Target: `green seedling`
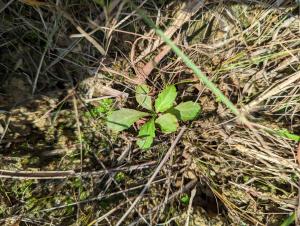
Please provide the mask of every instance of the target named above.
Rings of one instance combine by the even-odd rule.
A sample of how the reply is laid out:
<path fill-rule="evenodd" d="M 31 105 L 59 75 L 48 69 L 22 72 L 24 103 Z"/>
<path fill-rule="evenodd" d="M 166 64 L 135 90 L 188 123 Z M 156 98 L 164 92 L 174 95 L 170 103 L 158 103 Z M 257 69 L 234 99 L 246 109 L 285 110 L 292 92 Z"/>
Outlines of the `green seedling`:
<path fill-rule="evenodd" d="M 85 116 L 88 118 L 94 117 L 94 118 L 103 116 L 105 114 L 110 113 L 108 112 L 112 109 L 113 101 L 112 99 L 104 99 L 100 101 L 98 106 L 93 108 L 85 113 Z"/>
<path fill-rule="evenodd" d="M 185 205 L 188 205 L 190 200 L 190 197 L 186 194 L 182 195 L 182 197 L 180 199 L 181 203 Z"/>
<path fill-rule="evenodd" d="M 163 133 L 168 133 L 175 132 L 179 125 L 178 121 L 187 121 L 194 120 L 199 114 L 201 109 L 200 105 L 191 101 L 183 102 L 176 106 L 173 105 L 177 96 L 177 91 L 175 85 L 171 85 L 166 87 L 160 92 L 153 105 L 152 98 L 149 94 L 151 89 L 147 85 L 143 84 L 136 87 L 136 100 L 139 106 L 149 111 L 146 112 L 139 111 L 132 109 L 124 108 L 112 112 L 107 118 L 107 125 L 109 129 L 118 132 L 128 129 L 136 122 L 142 118 L 149 118 L 140 128 L 138 135 L 137 145 L 142 149 L 146 149 L 150 148 L 155 137 L 156 126 L 158 126 Z"/>
<path fill-rule="evenodd" d="M 125 180 L 125 174 L 123 172 L 119 172 L 115 175 L 115 179 L 117 182 L 121 182 Z"/>

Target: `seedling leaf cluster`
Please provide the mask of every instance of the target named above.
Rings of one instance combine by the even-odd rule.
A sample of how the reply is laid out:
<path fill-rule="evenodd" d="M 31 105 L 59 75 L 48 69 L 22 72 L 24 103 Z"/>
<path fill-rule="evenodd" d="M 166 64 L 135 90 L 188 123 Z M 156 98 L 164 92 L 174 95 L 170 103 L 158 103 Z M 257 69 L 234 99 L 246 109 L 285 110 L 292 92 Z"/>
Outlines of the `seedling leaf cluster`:
<path fill-rule="evenodd" d="M 141 149 L 146 149 L 150 148 L 155 138 L 156 126 L 158 126 L 162 133 L 171 133 L 176 131 L 179 126 L 179 121 L 185 121 L 194 120 L 200 114 L 201 108 L 199 104 L 192 101 L 183 102 L 174 107 L 174 105 L 177 95 L 177 91 L 175 85 L 166 86 L 159 94 L 153 103 L 152 98 L 150 95 L 150 88 L 144 84 L 136 87 L 136 100 L 140 107 L 145 109 L 148 111 L 146 112 L 139 111 L 134 109 L 124 108 L 112 112 L 107 118 L 107 124 L 108 128 L 116 132 L 120 132 L 129 128 L 136 122 L 143 118 L 148 118 L 148 120 L 140 127 L 138 135 L 137 144 Z"/>

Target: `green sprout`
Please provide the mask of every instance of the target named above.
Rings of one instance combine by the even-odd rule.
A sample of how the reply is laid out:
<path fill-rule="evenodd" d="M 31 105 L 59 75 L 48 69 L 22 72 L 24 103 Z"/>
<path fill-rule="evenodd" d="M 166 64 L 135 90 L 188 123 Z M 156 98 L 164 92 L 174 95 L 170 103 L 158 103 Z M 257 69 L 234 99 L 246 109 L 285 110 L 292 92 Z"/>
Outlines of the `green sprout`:
<path fill-rule="evenodd" d="M 117 182 L 121 182 L 125 180 L 125 174 L 123 172 L 119 172 L 115 175 L 115 179 Z"/>
<path fill-rule="evenodd" d="M 150 119 L 139 129 L 137 144 L 141 149 L 146 149 L 150 148 L 155 137 L 156 126 L 158 126 L 163 133 L 171 133 L 176 131 L 179 125 L 178 120 L 183 121 L 188 121 L 196 119 L 200 113 L 201 109 L 199 104 L 192 101 L 183 102 L 176 106 L 173 105 L 177 96 L 177 91 L 175 85 L 166 86 L 159 94 L 155 100 L 154 107 L 153 105 L 152 98 L 149 94 L 151 89 L 147 85 L 143 84 L 136 87 L 136 100 L 139 106 L 149 111 L 147 112 L 138 111 L 133 109 L 125 108 L 112 112 L 107 118 L 107 125 L 109 129 L 118 132 L 128 129 L 136 122 L 142 118 L 148 117 Z"/>
<path fill-rule="evenodd" d="M 190 197 L 186 194 L 182 195 L 182 197 L 180 199 L 181 203 L 185 205 L 188 205 L 190 200 Z"/>
<path fill-rule="evenodd" d="M 110 112 L 112 107 L 113 101 L 112 99 L 104 99 L 100 101 L 99 100 L 99 105 L 93 108 L 89 111 L 86 112 L 85 115 L 87 118 L 94 117 L 94 118 L 103 116 L 103 114 L 106 114 Z"/>

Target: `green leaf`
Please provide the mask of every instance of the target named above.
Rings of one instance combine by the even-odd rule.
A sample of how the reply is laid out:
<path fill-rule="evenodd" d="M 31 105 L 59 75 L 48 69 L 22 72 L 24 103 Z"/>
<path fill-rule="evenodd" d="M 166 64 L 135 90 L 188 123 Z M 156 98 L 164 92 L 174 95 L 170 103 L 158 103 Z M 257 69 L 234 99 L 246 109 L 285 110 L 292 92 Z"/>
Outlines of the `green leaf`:
<path fill-rule="evenodd" d="M 153 142 L 153 140 L 154 138 L 150 136 L 145 136 L 147 137 L 139 138 L 137 141 L 137 145 L 142 149 L 146 149 L 150 148 Z"/>
<path fill-rule="evenodd" d="M 127 129 L 135 122 L 141 118 L 149 115 L 149 113 L 142 112 L 131 109 L 123 108 L 122 109 L 112 112 L 107 118 L 107 124 L 108 128 L 114 131 L 118 131 L 117 132 Z"/>
<path fill-rule="evenodd" d="M 186 205 L 189 204 L 190 198 L 187 194 L 184 194 L 180 199 L 181 202 Z"/>
<path fill-rule="evenodd" d="M 177 130 L 178 124 L 177 118 L 172 114 L 170 113 L 166 113 L 157 118 L 155 122 L 159 125 L 162 131 L 162 132 L 166 133 L 175 132 Z"/>
<path fill-rule="evenodd" d="M 194 101 L 189 101 L 187 102 L 183 102 L 178 105 L 175 107 L 174 108 L 175 115 L 181 120 L 183 121 L 194 120 L 199 114 L 201 110 L 200 105 L 197 103 L 192 102 Z"/>
<path fill-rule="evenodd" d="M 153 138 L 155 137 L 155 123 L 153 118 L 151 119 L 141 127 L 138 135 L 139 139 L 137 141 L 137 145 L 142 149 L 146 149 L 150 148 L 153 142 Z"/>
<path fill-rule="evenodd" d="M 155 137 L 155 124 L 154 119 L 151 119 L 143 125 L 140 129 L 138 136 L 138 137 L 142 137 L 146 136 Z"/>
<path fill-rule="evenodd" d="M 177 93 L 176 89 L 174 85 L 170 85 L 172 86 L 167 86 L 158 96 L 158 97 L 155 101 L 155 108 L 157 113 L 160 112 L 164 112 L 170 108 L 172 107 L 177 95 Z"/>
<path fill-rule="evenodd" d="M 148 110 L 152 110 L 152 101 L 150 96 L 148 95 L 150 91 L 148 86 L 144 84 L 137 86 L 136 91 L 136 101 L 144 108 Z"/>
<path fill-rule="evenodd" d="M 105 5 L 105 4 L 104 0 L 95 0 L 93 1 L 102 7 L 106 6 Z"/>

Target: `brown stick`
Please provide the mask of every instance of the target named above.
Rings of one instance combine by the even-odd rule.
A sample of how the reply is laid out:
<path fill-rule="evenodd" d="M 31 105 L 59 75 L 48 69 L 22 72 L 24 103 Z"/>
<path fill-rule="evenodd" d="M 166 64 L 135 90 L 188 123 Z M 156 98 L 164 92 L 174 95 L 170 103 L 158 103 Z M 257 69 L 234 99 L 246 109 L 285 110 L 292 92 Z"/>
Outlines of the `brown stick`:
<path fill-rule="evenodd" d="M 79 176 L 83 177 L 98 176 L 106 173 L 110 173 L 124 171 L 131 171 L 145 169 L 155 165 L 157 161 L 150 161 L 152 162 L 144 163 L 139 165 L 135 165 L 127 167 L 122 167 L 105 170 L 94 171 L 88 172 L 75 172 L 74 170 L 64 171 L 39 171 L 35 172 L 31 171 L 18 171 L 0 170 L 0 178 L 21 179 L 61 179 L 79 177 Z"/>
<path fill-rule="evenodd" d="M 137 81 L 141 84 L 145 83 L 148 77 L 154 69 L 157 64 L 159 64 L 162 59 L 170 52 L 171 48 L 170 46 L 166 45 L 162 47 L 160 52 L 151 60 L 147 63 L 139 70 L 139 68 L 134 67 L 135 70 L 138 78 Z M 176 39 L 174 41 L 176 44 L 179 40 L 179 36 L 180 38 L 179 34 Z"/>

